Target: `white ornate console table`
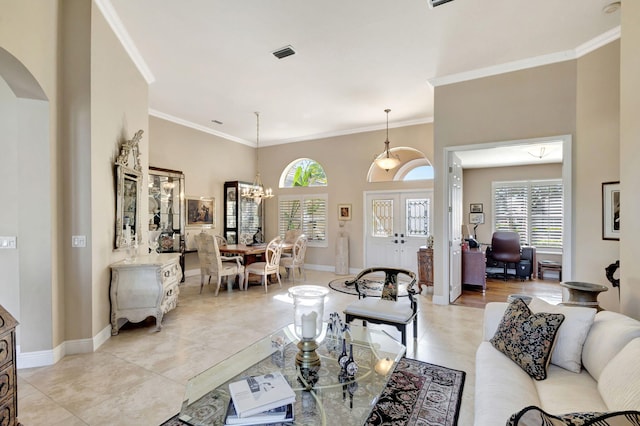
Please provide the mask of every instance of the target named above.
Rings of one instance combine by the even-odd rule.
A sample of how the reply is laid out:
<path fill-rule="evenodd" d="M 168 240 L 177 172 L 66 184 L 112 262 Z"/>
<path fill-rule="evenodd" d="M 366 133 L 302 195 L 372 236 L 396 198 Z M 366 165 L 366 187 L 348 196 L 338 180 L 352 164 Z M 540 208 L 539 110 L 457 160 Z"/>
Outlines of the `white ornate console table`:
<path fill-rule="evenodd" d="M 140 322 L 150 316 L 156 317 L 156 329 L 160 332 L 163 315 L 167 312 L 176 307 L 179 293 L 179 283 L 182 277 L 182 272 L 179 262 L 180 254 L 174 253 L 144 255 L 130 260 L 125 260 L 111 264 L 112 274 L 110 291 L 112 335 L 117 335 L 119 330 L 118 320 L 125 319 L 134 322 Z"/>

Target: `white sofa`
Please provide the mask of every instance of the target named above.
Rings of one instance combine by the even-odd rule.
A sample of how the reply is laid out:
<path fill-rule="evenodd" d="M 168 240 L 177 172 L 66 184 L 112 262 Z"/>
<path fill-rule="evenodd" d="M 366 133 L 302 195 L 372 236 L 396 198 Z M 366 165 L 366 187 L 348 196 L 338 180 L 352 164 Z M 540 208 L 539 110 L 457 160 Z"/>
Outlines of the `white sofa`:
<path fill-rule="evenodd" d="M 510 416 L 529 406 L 536 406 L 551 414 L 557 415 L 576 412 L 604 412 L 628 410 L 640 410 L 640 321 L 615 312 L 603 311 L 596 314 L 594 309 L 590 318 L 595 318 L 582 328 L 587 337 L 571 336 L 572 329 L 566 317 L 559 330 L 547 378 L 543 380 L 534 380 L 514 362 L 495 348 L 489 341 L 495 334 L 508 303 L 494 303 L 486 305 L 484 317 L 484 339 L 476 351 L 475 426 L 488 426 L 505 425 Z M 581 365 L 577 364 L 578 373 L 554 365 L 556 350 L 564 344 L 576 344 Z M 556 312 L 568 309 L 585 309 L 558 305 Z M 533 308 L 532 312 L 542 312 Z M 579 342 L 584 337 L 584 345 Z"/>

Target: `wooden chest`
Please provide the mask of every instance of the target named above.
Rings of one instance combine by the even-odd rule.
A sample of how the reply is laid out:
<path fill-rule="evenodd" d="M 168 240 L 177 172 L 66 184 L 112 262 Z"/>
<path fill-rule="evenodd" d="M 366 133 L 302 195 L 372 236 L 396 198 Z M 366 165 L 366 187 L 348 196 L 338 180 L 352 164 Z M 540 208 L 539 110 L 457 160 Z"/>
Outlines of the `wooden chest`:
<path fill-rule="evenodd" d="M 16 363 L 15 328 L 19 323 L 0 305 L 0 425 L 5 426 L 15 426 L 19 424 L 17 418 L 17 386 Z"/>

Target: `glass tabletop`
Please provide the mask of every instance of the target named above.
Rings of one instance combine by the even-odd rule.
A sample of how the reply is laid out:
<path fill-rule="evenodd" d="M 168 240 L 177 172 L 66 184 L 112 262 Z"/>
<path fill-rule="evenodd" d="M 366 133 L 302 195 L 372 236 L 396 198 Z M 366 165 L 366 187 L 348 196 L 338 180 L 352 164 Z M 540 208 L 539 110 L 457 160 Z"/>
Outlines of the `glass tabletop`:
<path fill-rule="evenodd" d="M 244 377 L 260 375 L 278 371 L 284 375 L 296 394 L 296 401 L 294 405 L 294 421 L 286 424 L 297 425 L 318 425 L 335 424 L 335 419 L 340 419 L 340 425 L 359 425 L 363 424 L 385 386 L 396 364 L 405 353 L 406 348 L 383 331 L 355 325 L 344 335 L 347 345 L 353 344 L 353 357 L 358 366 L 357 373 L 352 377 L 346 377 L 337 360 L 342 351 L 342 340 L 326 335 L 326 328 L 318 339 L 317 352 L 321 359 L 321 366 L 312 379 L 316 382 L 311 385 L 308 376 L 297 367 L 295 361 L 298 340 L 291 324 L 262 339 L 192 378 L 188 382 L 179 418 L 184 422 L 196 426 L 223 425 L 230 399 L 228 385 Z"/>

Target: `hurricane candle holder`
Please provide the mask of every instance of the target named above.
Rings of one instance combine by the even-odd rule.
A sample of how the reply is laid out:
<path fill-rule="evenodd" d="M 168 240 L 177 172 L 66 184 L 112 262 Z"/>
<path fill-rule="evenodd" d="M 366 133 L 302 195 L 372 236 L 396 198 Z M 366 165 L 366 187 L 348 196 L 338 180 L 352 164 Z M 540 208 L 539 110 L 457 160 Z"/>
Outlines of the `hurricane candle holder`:
<path fill-rule="evenodd" d="M 290 294 L 294 300 L 294 328 L 296 336 L 301 340 L 297 344 L 299 351 L 296 356 L 296 364 L 302 368 L 312 368 L 320 365 L 320 359 L 315 350 L 318 348 L 317 337 L 321 335 L 323 318 L 325 297 L 328 293 L 328 289 L 324 287 L 309 285 L 303 285 L 294 287 L 289 289 Z"/>

